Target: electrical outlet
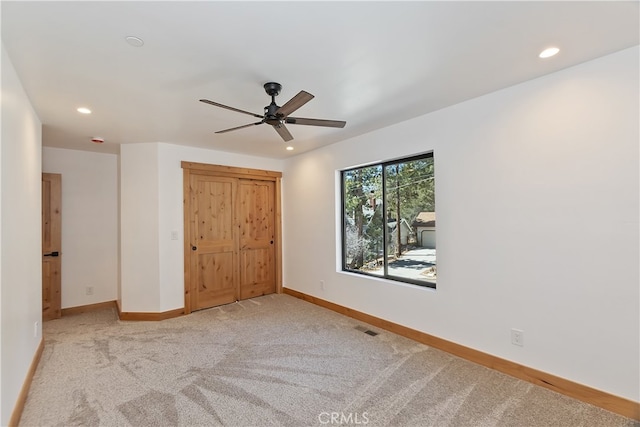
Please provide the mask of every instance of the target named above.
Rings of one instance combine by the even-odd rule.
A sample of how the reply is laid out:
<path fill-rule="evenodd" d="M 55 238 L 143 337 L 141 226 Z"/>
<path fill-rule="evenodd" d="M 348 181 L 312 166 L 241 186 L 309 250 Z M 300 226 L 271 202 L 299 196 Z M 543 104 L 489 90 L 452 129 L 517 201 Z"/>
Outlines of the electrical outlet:
<path fill-rule="evenodd" d="M 325 290 L 325 284 L 324 280 L 320 280 L 320 286 L 321 290 Z"/>
<path fill-rule="evenodd" d="M 39 323 L 37 320 L 34 324 L 34 338 L 37 338 L 38 332 Z"/>
<path fill-rule="evenodd" d="M 89 295 L 87 296 L 93 295 L 94 291 L 94 288 L 91 286 L 87 286 L 86 289 L 86 295 Z"/>
<path fill-rule="evenodd" d="M 516 329 L 511 329 L 511 343 L 514 345 L 521 346 L 521 348 L 524 344 L 523 340 L 523 336 L 524 332 L 522 330 Z"/>

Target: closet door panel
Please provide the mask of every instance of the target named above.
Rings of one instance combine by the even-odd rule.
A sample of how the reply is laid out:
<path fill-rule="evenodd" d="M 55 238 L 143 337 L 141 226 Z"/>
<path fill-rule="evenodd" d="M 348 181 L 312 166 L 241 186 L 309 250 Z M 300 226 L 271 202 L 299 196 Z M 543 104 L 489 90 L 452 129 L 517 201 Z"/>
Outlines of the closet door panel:
<path fill-rule="evenodd" d="M 205 175 L 192 175 L 191 182 L 192 233 L 191 238 L 191 275 L 192 279 L 191 294 L 192 311 L 207 308 L 236 301 L 238 296 L 237 263 L 237 226 L 234 220 L 236 180 L 232 179 Z"/>
<path fill-rule="evenodd" d="M 275 186 L 273 181 L 245 180 L 240 180 L 238 184 L 238 208 L 240 267 L 240 300 L 276 292 L 275 267 L 275 214 L 274 210 L 275 200 Z"/>

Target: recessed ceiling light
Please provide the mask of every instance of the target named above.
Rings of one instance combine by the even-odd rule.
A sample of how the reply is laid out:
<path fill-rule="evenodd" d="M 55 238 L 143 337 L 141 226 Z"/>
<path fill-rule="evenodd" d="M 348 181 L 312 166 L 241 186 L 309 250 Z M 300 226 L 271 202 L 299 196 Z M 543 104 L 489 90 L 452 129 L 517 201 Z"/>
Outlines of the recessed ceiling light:
<path fill-rule="evenodd" d="M 555 55 L 559 52 L 559 48 L 555 47 L 550 47 L 544 50 L 539 54 L 539 58 L 547 58 L 551 57 Z"/>
<path fill-rule="evenodd" d="M 125 39 L 128 44 L 134 47 L 140 47 L 144 45 L 144 41 L 140 38 L 133 36 L 129 36 L 125 37 Z"/>
<path fill-rule="evenodd" d="M 294 150 L 294 147 L 290 146 L 288 146 L 287 145 L 286 150 L 290 151 Z"/>
<path fill-rule="evenodd" d="M 91 114 L 91 110 L 85 107 L 81 107 L 77 108 L 77 110 L 79 113 L 86 114 Z"/>
<path fill-rule="evenodd" d="M 92 139 L 91 137 L 91 142 L 95 143 L 96 144 L 100 144 L 104 143 L 104 139 L 101 137 L 93 137 Z"/>

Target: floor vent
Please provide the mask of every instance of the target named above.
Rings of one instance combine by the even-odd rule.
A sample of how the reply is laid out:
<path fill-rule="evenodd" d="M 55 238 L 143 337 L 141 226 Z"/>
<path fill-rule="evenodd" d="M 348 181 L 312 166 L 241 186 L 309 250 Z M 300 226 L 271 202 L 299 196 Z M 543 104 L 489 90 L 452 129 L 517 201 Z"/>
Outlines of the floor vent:
<path fill-rule="evenodd" d="M 364 326 L 356 326 L 355 329 L 361 332 L 363 332 L 371 336 L 377 336 L 378 334 L 377 332 L 370 330 Z"/>

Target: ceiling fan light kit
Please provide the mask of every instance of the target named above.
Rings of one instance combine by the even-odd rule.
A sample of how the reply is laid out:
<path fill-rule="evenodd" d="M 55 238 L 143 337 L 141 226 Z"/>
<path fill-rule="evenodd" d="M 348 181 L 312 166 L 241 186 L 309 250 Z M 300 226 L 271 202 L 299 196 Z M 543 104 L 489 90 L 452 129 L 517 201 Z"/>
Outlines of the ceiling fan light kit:
<path fill-rule="evenodd" d="M 205 99 L 200 99 L 201 102 L 222 108 L 256 117 L 261 119 L 261 121 L 218 131 L 214 133 L 224 133 L 266 123 L 272 126 L 284 141 L 289 141 L 294 138 L 284 124 L 290 124 L 342 128 L 346 125 L 345 121 L 290 117 L 289 115 L 310 101 L 315 96 L 305 91 L 301 91 L 282 106 L 278 106 L 275 101 L 275 97 L 279 95 L 282 88 L 281 84 L 274 82 L 266 82 L 263 87 L 267 95 L 271 96 L 271 103 L 264 107 L 264 114 L 262 115 L 227 106 L 216 102 Z"/>

